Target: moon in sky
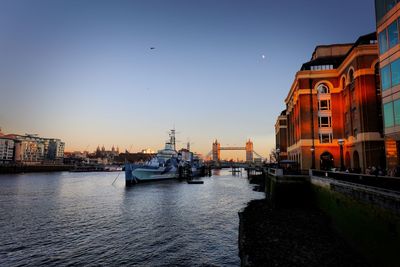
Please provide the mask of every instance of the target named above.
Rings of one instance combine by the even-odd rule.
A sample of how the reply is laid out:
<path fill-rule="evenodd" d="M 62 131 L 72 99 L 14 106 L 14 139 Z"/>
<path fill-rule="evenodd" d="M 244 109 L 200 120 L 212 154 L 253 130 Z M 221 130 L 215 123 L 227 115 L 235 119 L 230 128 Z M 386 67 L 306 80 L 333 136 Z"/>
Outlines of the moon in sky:
<path fill-rule="evenodd" d="M 263 59 L 265 59 L 265 55 L 263 53 L 262 58 Z"/>

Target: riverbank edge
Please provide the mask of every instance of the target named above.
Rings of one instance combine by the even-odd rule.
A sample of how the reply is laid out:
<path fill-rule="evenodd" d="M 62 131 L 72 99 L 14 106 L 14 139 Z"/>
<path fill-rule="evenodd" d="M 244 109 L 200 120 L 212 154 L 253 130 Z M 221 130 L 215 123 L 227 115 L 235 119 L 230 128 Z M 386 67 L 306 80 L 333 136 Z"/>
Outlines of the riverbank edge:
<path fill-rule="evenodd" d="M 0 174 L 9 174 L 26 173 L 47 172 L 56 172 L 69 171 L 75 166 L 71 165 L 1 165 L 0 168 Z"/>
<path fill-rule="evenodd" d="M 329 218 L 320 210 L 313 208 L 273 208 L 266 199 L 250 201 L 247 206 L 238 213 L 239 219 L 239 256 L 241 260 L 241 266 L 335 266 L 369 266 L 364 258 L 356 252 L 333 230 Z"/>

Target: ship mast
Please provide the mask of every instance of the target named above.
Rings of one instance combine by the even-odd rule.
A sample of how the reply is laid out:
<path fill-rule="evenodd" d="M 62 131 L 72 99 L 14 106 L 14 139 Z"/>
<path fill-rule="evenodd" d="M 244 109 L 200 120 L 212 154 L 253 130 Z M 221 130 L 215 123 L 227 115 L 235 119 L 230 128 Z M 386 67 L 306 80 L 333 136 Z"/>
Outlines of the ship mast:
<path fill-rule="evenodd" d="M 169 137 L 170 135 L 170 142 L 173 147 L 174 150 L 176 150 L 176 139 L 175 135 L 176 133 L 175 129 L 176 128 L 170 130 L 170 132 Z"/>

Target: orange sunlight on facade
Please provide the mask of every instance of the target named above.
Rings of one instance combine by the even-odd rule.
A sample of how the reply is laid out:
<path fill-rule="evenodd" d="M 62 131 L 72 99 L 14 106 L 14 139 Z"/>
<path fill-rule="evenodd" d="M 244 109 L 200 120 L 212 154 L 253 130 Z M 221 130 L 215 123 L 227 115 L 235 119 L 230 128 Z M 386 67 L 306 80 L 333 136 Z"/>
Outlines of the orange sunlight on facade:
<path fill-rule="evenodd" d="M 385 159 L 381 105 L 381 94 L 380 85 L 377 42 L 375 32 L 361 37 L 353 44 L 339 44 L 318 46 L 315 50 L 310 61 L 304 64 L 296 76 L 285 102 L 286 106 L 287 130 L 287 151 L 288 159 L 297 161 L 302 169 L 316 168 L 321 169 L 342 168 L 360 172 L 371 166 L 385 168 Z M 343 146 L 342 153 L 339 145 Z"/>

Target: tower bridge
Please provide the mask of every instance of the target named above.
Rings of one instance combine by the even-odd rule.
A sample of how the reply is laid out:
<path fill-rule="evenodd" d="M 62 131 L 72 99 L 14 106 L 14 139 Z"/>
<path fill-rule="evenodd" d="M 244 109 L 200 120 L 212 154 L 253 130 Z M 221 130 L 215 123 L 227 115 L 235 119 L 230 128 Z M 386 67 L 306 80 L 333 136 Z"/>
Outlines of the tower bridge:
<path fill-rule="evenodd" d="M 231 147 L 229 146 L 225 147 L 221 147 L 221 144 L 220 144 L 217 139 L 212 145 L 212 150 L 209 154 L 213 155 L 212 156 L 212 160 L 216 162 L 220 161 L 221 157 L 220 156 L 221 150 L 230 151 L 246 151 L 246 161 L 251 163 L 254 159 L 254 154 L 263 160 L 263 159 L 264 158 L 254 151 L 253 146 L 253 142 L 249 139 L 246 143 L 244 147 Z"/>

